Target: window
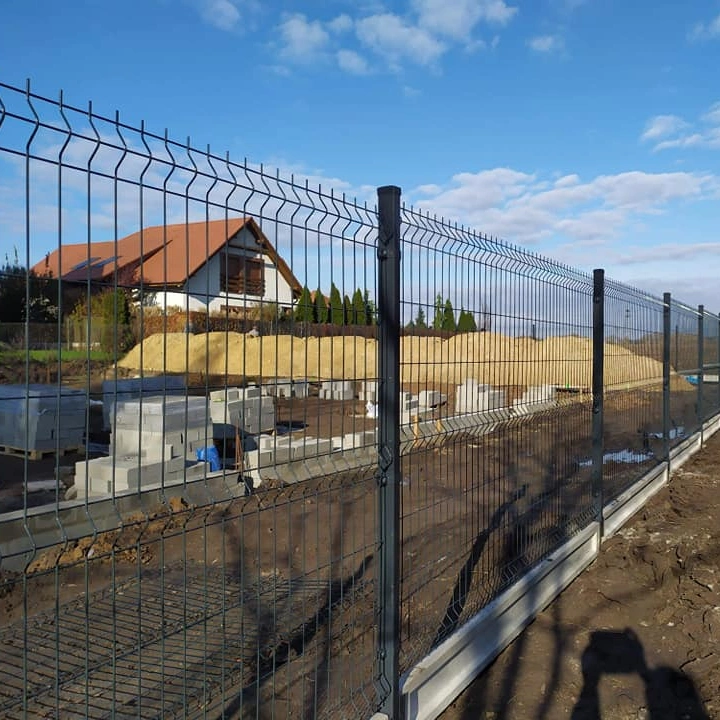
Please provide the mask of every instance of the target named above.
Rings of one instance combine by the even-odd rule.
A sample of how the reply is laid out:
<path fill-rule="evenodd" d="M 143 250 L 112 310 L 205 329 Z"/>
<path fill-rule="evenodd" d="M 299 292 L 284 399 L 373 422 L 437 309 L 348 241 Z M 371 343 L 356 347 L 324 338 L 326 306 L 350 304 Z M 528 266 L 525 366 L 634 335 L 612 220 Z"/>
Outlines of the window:
<path fill-rule="evenodd" d="M 223 254 L 221 258 L 220 285 L 222 291 L 237 294 L 253 295 L 262 297 L 265 291 L 264 260 L 235 255 Z"/>

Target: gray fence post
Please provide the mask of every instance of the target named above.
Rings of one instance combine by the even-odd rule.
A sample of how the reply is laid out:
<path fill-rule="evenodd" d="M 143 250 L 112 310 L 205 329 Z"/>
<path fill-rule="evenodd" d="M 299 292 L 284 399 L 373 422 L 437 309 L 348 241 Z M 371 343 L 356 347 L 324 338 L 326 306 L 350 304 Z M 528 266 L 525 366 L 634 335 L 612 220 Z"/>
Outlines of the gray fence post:
<path fill-rule="evenodd" d="M 399 720 L 401 716 L 399 680 L 400 554 L 400 504 L 401 470 L 399 450 L 400 401 L 400 188 L 392 186 L 378 188 L 378 283 L 379 339 L 378 346 L 379 402 L 378 513 L 379 548 L 378 581 L 378 686 L 381 711 L 391 720 Z"/>
<path fill-rule="evenodd" d="M 604 533 L 603 511 L 604 501 L 603 483 L 604 425 L 603 411 L 604 389 L 604 269 L 595 269 L 593 277 L 593 348 L 592 371 L 592 495 L 597 519 L 600 525 L 601 538 Z"/>
<path fill-rule="evenodd" d="M 663 445 L 664 459 L 669 462 L 670 454 L 670 379 L 671 365 L 670 361 L 671 347 L 671 294 L 666 292 L 663 296 L 663 406 Z"/>
<path fill-rule="evenodd" d="M 699 421 L 699 425 L 701 433 L 701 442 L 703 441 L 702 434 L 702 429 L 704 422 L 703 395 L 704 373 L 704 305 L 698 305 L 698 366 L 697 405 L 697 416 Z"/>

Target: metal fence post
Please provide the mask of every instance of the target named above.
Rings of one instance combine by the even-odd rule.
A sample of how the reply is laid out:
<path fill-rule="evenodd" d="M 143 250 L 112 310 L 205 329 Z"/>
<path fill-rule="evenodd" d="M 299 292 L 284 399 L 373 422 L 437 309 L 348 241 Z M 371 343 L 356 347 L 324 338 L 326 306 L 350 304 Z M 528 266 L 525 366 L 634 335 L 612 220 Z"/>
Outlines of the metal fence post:
<path fill-rule="evenodd" d="M 703 399 L 704 369 L 704 305 L 698 305 L 698 369 L 697 402 L 697 415 L 701 432 L 701 442 L 703 441 L 702 436 L 702 429 L 704 422 Z"/>
<path fill-rule="evenodd" d="M 604 424 L 603 417 L 604 379 L 604 269 L 595 269 L 593 277 L 593 344 L 592 377 L 592 494 L 597 518 L 600 525 L 601 538 L 604 534 L 603 511 L 604 500 L 603 485 Z"/>
<path fill-rule="evenodd" d="M 400 720 L 399 661 L 400 571 L 400 502 L 401 470 L 399 450 L 400 404 L 400 188 L 392 186 L 378 188 L 378 286 L 379 334 L 378 352 L 379 390 L 378 525 L 379 532 L 378 611 L 378 683 L 380 710 L 391 720 Z"/>
<path fill-rule="evenodd" d="M 670 454 L 670 376 L 671 367 L 670 363 L 671 345 L 671 293 L 666 292 L 663 296 L 663 447 L 664 459 L 669 462 Z"/>

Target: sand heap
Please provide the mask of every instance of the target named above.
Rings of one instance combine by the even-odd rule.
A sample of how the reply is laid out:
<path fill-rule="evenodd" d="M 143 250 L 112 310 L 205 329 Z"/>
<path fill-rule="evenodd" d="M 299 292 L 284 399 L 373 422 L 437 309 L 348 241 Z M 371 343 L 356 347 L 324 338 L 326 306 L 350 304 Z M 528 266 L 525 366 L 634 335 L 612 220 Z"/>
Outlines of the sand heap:
<path fill-rule="evenodd" d="M 195 335 L 181 333 L 153 335 L 130 351 L 118 364 L 122 368 L 144 372 L 199 373 L 209 375 L 242 375 L 255 378 L 298 377 L 317 379 L 359 379 L 376 377 L 377 341 L 358 337 L 299 338 L 285 335 L 254 338 L 241 334 L 219 332 Z M 572 336 L 552 337 L 538 341 L 527 338 L 515 338 L 493 333 L 470 333 L 456 335 L 449 339 L 410 336 L 401 338 L 402 382 L 435 385 L 459 384 L 467 377 L 496 386 L 549 384 L 567 386 L 591 387 L 592 347 L 590 339 Z M 606 385 L 642 384 L 662 380 L 662 365 L 654 359 L 636 354 L 620 346 L 606 343 L 605 368 Z"/>

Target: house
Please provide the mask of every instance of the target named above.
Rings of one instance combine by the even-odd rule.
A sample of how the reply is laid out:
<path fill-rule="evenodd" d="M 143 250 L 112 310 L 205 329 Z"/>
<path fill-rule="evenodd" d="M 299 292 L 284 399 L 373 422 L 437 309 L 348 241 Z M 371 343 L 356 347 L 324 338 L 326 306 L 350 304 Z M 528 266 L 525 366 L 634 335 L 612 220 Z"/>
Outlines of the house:
<path fill-rule="evenodd" d="M 213 311 L 238 310 L 261 303 L 276 304 L 280 310 L 289 310 L 302 291 L 302 286 L 255 221 L 248 217 L 149 227 L 115 241 L 63 245 L 32 268 L 39 274 L 51 274 L 62 279 L 63 283 L 87 287 L 89 281 L 93 287 L 117 286 L 141 289 L 143 296 L 153 295 L 153 303 L 163 308 L 175 306 L 191 311 Z"/>

